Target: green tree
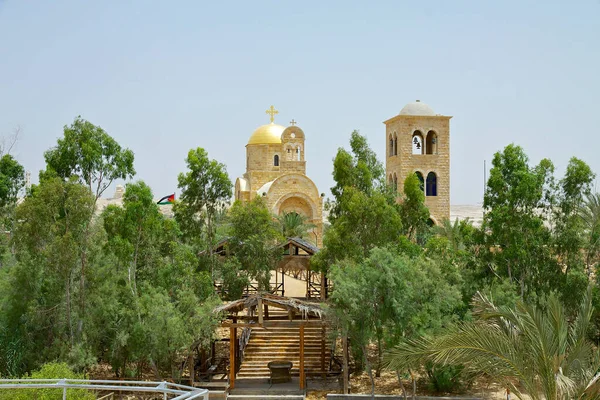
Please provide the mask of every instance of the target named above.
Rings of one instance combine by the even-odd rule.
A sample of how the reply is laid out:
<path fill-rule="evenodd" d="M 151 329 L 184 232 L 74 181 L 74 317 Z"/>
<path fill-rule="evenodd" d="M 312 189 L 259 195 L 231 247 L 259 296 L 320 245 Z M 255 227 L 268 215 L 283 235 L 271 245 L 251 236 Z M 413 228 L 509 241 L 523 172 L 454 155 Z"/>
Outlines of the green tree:
<path fill-rule="evenodd" d="M 58 140 L 57 146 L 45 152 L 46 170 L 40 174 L 40 180 L 49 179 L 55 175 L 65 180 L 70 180 L 75 177 L 80 182 L 86 185 L 94 197 L 94 201 L 90 206 L 89 218 L 82 233 L 83 240 L 80 255 L 80 278 L 79 303 L 81 319 L 78 325 L 79 334 L 83 328 L 83 319 L 85 315 L 86 291 L 86 280 L 88 261 L 88 253 L 90 230 L 97 200 L 108 187 L 117 179 L 126 179 L 131 178 L 136 174 L 133 165 L 134 155 L 131 150 L 122 148 L 112 137 L 101 128 L 78 116 L 70 126 L 65 126 L 63 138 Z"/>
<path fill-rule="evenodd" d="M 294 212 L 284 212 L 277 217 L 278 222 L 281 226 L 281 232 L 284 237 L 293 237 L 304 238 L 308 233 L 308 232 L 316 227 L 316 225 L 309 223 L 307 217 L 298 213 Z"/>
<path fill-rule="evenodd" d="M 476 320 L 459 324 L 440 335 L 402 342 L 389 356 L 389 367 L 395 369 L 400 369 L 428 361 L 443 364 L 463 364 L 474 372 L 486 374 L 520 398 L 556 400 L 563 399 L 596 399 L 600 394 L 600 382 L 596 374 L 600 366 L 600 357 L 596 348 L 587 338 L 587 332 L 593 310 L 591 288 L 589 288 L 575 319 L 569 320 L 565 309 L 556 296 L 550 296 L 545 310 L 519 301 L 515 307 L 499 307 L 482 295 L 476 296 L 473 303 Z"/>
<path fill-rule="evenodd" d="M 197 271 L 197 259 L 192 249 L 179 242 L 179 233 L 173 221 L 165 219 L 154 202 L 152 191 L 144 182 L 137 182 L 126 186 L 122 207 L 108 207 L 103 214 L 104 225 L 108 236 L 107 250 L 116 257 L 117 270 L 109 268 L 102 270 L 107 274 L 112 273 L 116 278 L 108 277 L 100 283 L 96 296 L 100 300 L 111 290 L 116 301 L 108 306 L 112 313 L 104 313 L 104 307 L 99 307 L 94 316 L 97 325 L 107 326 L 110 333 L 96 339 L 98 350 L 108 341 L 109 359 L 116 371 L 121 374 L 126 373 L 128 363 L 136 363 L 139 375 L 143 366 L 148 362 L 159 380 L 165 374 L 176 378 L 182 375 L 182 359 L 199 345 L 206 345 L 215 326 L 215 317 L 210 311 L 214 305 L 211 279 L 207 272 Z M 125 290 L 119 290 L 121 282 L 127 282 Z"/>
<path fill-rule="evenodd" d="M 276 247 L 277 243 L 283 239 L 276 222 L 269 211 L 263 198 L 257 196 L 252 201 L 245 203 L 236 200 L 230 210 L 229 217 L 230 224 L 229 241 L 231 252 L 239 262 L 238 268 L 249 281 L 256 280 L 260 290 L 269 290 L 271 273 L 280 257 L 280 250 Z M 235 267 L 229 263 L 228 267 Z"/>
<path fill-rule="evenodd" d="M 25 181 L 24 170 L 23 166 L 16 161 L 11 155 L 5 154 L 0 159 L 0 221 L 5 231 L 12 232 L 15 224 L 14 213 L 19 192 L 23 189 Z M 5 255 L 8 248 L 8 239 L 3 234 L 0 242 L 2 245 L 0 249 L 0 256 Z M 0 261 L 0 267 L 4 263 Z"/>
<path fill-rule="evenodd" d="M 118 143 L 100 127 L 93 124 L 78 116 L 71 125 L 64 127 L 64 137 L 59 139 L 56 147 L 47 151 L 44 155 L 49 173 L 54 173 L 64 179 L 68 179 L 75 175 L 85 184 L 94 195 L 97 200 L 114 180 L 131 178 L 136 174 L 133 166 L 134 154 L 130 149 L 122 149 Z"/>
<path fill-rule="evenodd" d="M 416 174 L 409 174 L 405 180 L 403 187 L 404 194 L 401 206 L 401 213 L 402 223 L 407 236 L 411 240 L 416 241 L 418 236 L 421 235 L 428 230 L 427 223 L 430 215 L 428 209 L 425 205 L 425 196 L 421 187 L 421 183 Z"/>
<path fill-rule="evenodd" d="M 200 147 L 189 151 L 186 160 L 188 171 L 184 173 L 180 173 L 178 177 L 178 187 L 181 191 L 180 201 L 174 207 L 175 217 L 182 231 L 190 243 L 203 248 L 209 256 L 212 269 L 213 262 L 212 257 L 212 250 L 215 243 L 216 230 L 215 219 L 226 206 L 231 196 L 232 190 L 232 185 L 227 174 L 225 165 L 209 158 L 207 152 Z"/>
<path fill-rule="evenodd" d="M 24 337 L 22 352 L 25 371 L 43 362 L 60 356 L 69 357 L 70 353 L 82 347 L 84 337 L 77 333 L 81 319 L 80 310 L 73 306 L 81 279 L 80 260 L 84 245 L 87 226 L 92 214 L 94 198 L 89 189 L 73 179 L 67 181 L 57 178 L 44 180 L 16 210 L 16 217 L 20 224 L 16 224 L 13 240 L 18 264 L 13 267 L 9 276 L 11 295 L 6 306 L 5 323 L 13 338 Z"/>
<path fill-rule="evenodd" d="M 583 227 L 586 272 L 591 275 L 600 260 L 600 193 L 588 193 L 583 203 L 579 206 L 578 214 Z"/>
<path fill-rule="evenodd" d="M 375 374 L 379 375 L 381 368 L 381 358 L 386 347 L 397 343 L 401 338 L 412 337 L 418 334 L 438 331 L 443 325 L 455 318 L 454 313 L 461 303 L 459 290 L 446 280 L 437 262 L 420 258 L 412 259 L 406 256 L 394 254 L 391 250 L 375 248 L 365 260 L 357 262 L 348 259 L 332 266 L 331 277 L 335 283 L 335 290 L 331 296 L 334 313 L 343 331 L 351 338 L 353 346 L 357 346 L 358 353 L 363 359 L 371 378 L 373 391 L 374 383 L 371 368 L 367 355 L 367 346 L 372 341 L 377 343 L 379 359 Z"/>
<path fill-rule="evenodd" d="M 551 205 L 554 167 L 549 160 L 542 160 L 538 166 L 531 168 L 528 164 L 528 158 L 520 147 L 511 144 L 494 156 L 486 191 L 484 197 L 484 212 L 483 231 L 486 232 L 484 246 L 487 259 L 485 263 L 493 276 L 509 278 L 520 286 L 521 296 L 539 295 L 550 291 L 552 287 L 556 287 L 556 279 L 561 273 L 559 266 L 551 251 L 551 233 L 545 223 Z"/>
<path fill-rule="evenodd" d="M 385 183 L 384 168 L 369 147 L 365 137 L 354 131 L 351 136 L 350 144 L 352 155 L 340 147 L 334 161 L 333 175 L 336 185 L 331 189 L 334 196 L 333 202 L 329 204 L 330 210 L 329 220 L 331 225 L 324 235 L 324 248 L 311 260 L 314 266 L 326 271 L 328 266 L 347 257 L 357 260 L 368 257 L 369 252 L 375 247 L 382 247 L 392 244 L 397 244 L 402 232 L 402 224 L 399 206 L 396 202 L 395 196 Z"/>

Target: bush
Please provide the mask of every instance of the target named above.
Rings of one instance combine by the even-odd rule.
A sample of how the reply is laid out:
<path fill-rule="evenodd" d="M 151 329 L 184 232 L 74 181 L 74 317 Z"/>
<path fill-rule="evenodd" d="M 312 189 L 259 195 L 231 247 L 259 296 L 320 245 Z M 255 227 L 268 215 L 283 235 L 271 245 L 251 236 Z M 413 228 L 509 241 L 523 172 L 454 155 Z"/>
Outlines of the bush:
<path fill-rule="evenodd" d="M 425 366 L 426 371 L 429 381 L 429 386 L 430 390 L 440 393 L 447 393 L 461 391 L 467 386 L 469 386 L 469 379 L 465 379 L 463 372 L 464 366 L 460 365 L 441 365 L 428 362 Z"/>
<path fill-rule="evenodd" d="M 4 390 L 0 389 L 0 400 L 27 400 L 31 399 L 42 400 L 62 400 L 63 389 L 10 389 Z M 66 363 L 47 363 L 42 366 L 40 370 L 33 372 L 30 377 L 24 379 L 60 379 L 64 378 L 71 379 L 85 379 L 84 374 L 77 374 L 70 369 Z M 93 392 L 83 389 L 68 389 L 66 397 L 70 400 L 94 400 L 96 397 Z"/>

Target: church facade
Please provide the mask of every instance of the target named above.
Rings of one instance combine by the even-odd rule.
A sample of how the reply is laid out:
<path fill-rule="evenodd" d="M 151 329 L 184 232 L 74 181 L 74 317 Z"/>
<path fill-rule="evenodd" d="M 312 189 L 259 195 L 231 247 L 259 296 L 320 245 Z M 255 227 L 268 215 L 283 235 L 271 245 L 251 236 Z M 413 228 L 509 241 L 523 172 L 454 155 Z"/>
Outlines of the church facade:
<path fill-rule="evenodd" d="M 402 108 L 399 114 L 385 121 L 386 129 L 385 138 L 386 142 L 386 173 L 389 184 L 397 188 L 398 192 L 402 194 L 404 181 L 409 174 L 416 174 L 420 181 L 425 195 L 425 204 L 429 209 L 432 223 L 439 224 L 445 219 L 450 219 L 450 119 L 453 117 L 436 114 L 430 106 L 417 100 Z"/>
<path fill-rule="evenodd" d="M 301 128 L 295 125 L 295 121 L 291 121 L 290 126 L 286 127 L 274 123 L 274 116 L 278 113 L 273 106 L 266 113 L 270 115 L 270 123 L 259 127 L 253 132 L 246 146 L 246 171 L 243 176 L 236 179 L 235 186 L 235 199 L 246 203 L 258 195 L 264 198 L 270 211 L 275 215 L 286 213 L 295 212 L 306 217 L 308 221 L 316 226 L 308 239 L 322 246 L 322 230 L 323 224 L 322 217 L 323 199 L 314 182 L 306 175 L 305 146 L 305 135 Z"/>

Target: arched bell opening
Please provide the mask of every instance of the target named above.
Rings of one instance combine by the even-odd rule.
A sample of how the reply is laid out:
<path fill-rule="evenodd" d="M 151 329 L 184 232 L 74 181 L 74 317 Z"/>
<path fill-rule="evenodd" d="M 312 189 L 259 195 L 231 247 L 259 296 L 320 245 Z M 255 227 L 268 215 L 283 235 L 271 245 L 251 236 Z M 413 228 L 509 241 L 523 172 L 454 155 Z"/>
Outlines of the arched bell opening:
<path fill-rule="evenodd" d="M 435 173 L 434 172 L 430 172 L 427 176 L 426 185 L 426 196 L 437 196 L 437 177 Z"/>
<path fill-rule="evenodd" d="M 388 154 L 389 156 L 393 156 L 394 154 L 394 140 L 391 134 L 389 136 Z"/>
<path fill-rule="evenodd" d="M 426 154 L 438 154 L 437 148 L 438 144 L 437 134 L 433 131 L 429 131 L 426 138 L 426 147 L 425 145 Z"/>
<path fill-rule="evenodd" d="M 412 138 L 412 154 L 415 155 L 419 155 L 424 154 L 424 143 L 423 136 L 421 132 L 417 130 L 413 133 Z"/>

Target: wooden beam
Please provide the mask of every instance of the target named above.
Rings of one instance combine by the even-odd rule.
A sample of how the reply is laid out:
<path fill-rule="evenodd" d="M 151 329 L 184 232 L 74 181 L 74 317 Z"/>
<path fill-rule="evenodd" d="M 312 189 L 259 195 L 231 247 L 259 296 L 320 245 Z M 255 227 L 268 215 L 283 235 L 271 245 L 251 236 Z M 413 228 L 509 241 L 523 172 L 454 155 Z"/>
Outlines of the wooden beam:
<path fill-rule="evenodd" d="M 346 334 L 343 334 L 342 343 L 343 341 L 343 372 L 342 370 L 343 376 L 343 394 L 348 394 L 349 392 L 349 382 L 348 359 L 348 339 Z"/>
<path fill-rule="evenodd" d="M 258 300 L 257 308 L 258 312 L 258 323 L 262 325 L 263 323 L 263 311 L 262 302 L 262 298 L 259 297 Z"/>
<path fill-rule="evenodd" d="M 298 327 L 304 325 L 318 326 L 327 325 L 327 322 L 320 320 L 307 320 L 279 321 L 265 320 L 262 326 L 265 327 Z M 239 328 L 252 327 L 256 328 L 258 326 L 255 324 L 251 324 L 242 322 L 240 323 L 230 323 L 224 322 L 219 326 L 226 328 Z"/>
<path fill-rule="evenodd" d="M 304 390 L 305 386 L 304 382 L 305 378 L 304 363 L 304 325 L 300 325 L 300 360 L 299 371 L 300 377 L 299 375 L 300 383 L 300 390 Z"/>
<path fill-rule="evenodd" d="M 235 388 L 236 362 L 235 352 L 236 332 L 236 328 L 231 326 L 230 331 L 230 384 L 230 388 L 233 389 Z"/>

